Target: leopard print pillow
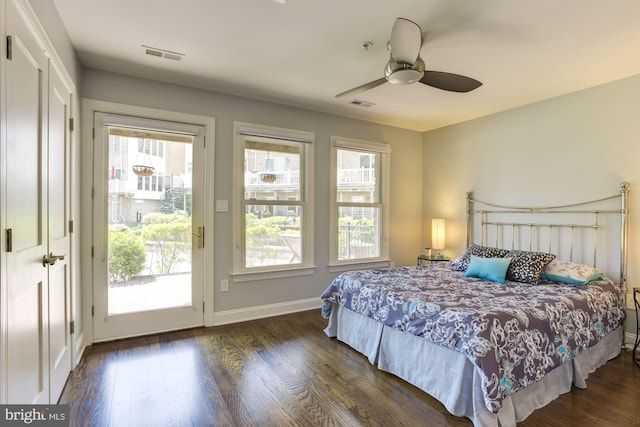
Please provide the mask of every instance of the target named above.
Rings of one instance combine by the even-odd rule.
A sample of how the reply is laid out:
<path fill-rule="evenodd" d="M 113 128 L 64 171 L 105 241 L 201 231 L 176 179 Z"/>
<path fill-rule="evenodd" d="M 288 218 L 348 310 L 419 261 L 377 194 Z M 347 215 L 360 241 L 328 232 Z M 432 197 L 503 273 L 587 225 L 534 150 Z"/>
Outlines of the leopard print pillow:
<path fill-rule="evenodd" d="M 452 269 L 459 271 L 466 271 L 468 267 L 471 260 L 472 255 L 483 258 L 502 258 L 510 251 L 493 247 L 489 247 L 472 244 L 467 250 L 464 255 L 459 258 L 452 263 Z"/>
<path fill-rule="evenodd" d="M 539 282 L 541 273 L 548 263 L 557 257 L 554 254 L 538 252 L 534 252 L 519 250 L 511 250 L 503 257 L 511 259 L 506 276 L 506 280 L 536 285 Z"/>

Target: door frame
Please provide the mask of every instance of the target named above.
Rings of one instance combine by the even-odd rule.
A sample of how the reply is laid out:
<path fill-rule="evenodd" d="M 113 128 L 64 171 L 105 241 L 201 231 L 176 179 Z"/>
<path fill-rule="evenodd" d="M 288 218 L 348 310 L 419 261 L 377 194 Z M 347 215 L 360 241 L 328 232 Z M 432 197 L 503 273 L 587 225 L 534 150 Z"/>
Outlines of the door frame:
<path fill-rule="evenodd" d="M 204 127 L 205 158 L 203 174 L 205 182 L 203 188 L 204 224 L 206 232 L 206 239 L 203 251 L 204 262 L 203 281 L 205 285 L 213 283 L 214 273 L 213 269 L 214 247 L 214 215 L 212 207 L 214 203 L 214 174 L 213 168 L 215 157 L 215 118 L 159 109 L 82 98 L 82 131 L 85 144 L 82 151 L 82 163 L 87 166 L 82 169 L 82 216 L 86 220 L 82 222 L 81 239 L 83 295 L 83 305 L 86 325 L 93 325 L 94 289 L 94 260 L 91 253 L 98 257 L 98 249 L 94 247 L 94 227 L 102 228 L 102 224 L 94 224 L 93 210 L 95 189 L 94 176 L 94 154 L 93 121 L 94 113 L 102 113 L 129 116 L 195 125 Z M 212 286 L 204 286 L 203 295 L 205 304 L 204 311 L 204 326 L 212 325 L 214 294 Z M 85 331 L 87 335 L 85 338 L 87 343 L 96 342 L 92 326 Z"/>

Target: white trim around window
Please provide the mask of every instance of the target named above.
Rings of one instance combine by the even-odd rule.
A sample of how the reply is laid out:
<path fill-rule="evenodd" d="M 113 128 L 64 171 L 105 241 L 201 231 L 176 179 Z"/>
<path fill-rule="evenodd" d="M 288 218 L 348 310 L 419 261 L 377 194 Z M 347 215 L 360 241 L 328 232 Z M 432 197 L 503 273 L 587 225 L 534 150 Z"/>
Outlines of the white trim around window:
<path fill-rule="evenodd" d="M 330 218 L 330 259 L 329 270 L 333 272 L 356 268 L 369 268 L 389 266 L 393 263 L 389 258 L 389 192 L 390 158 L 391 149 L 389 144 L 366 141 L 336 136 L 332 136 L 330 184 L 331 189 Z M 362 216 L 346 223 L 341 211 L 353 213 L 363 211 Z M 347 166 L 349 162 L 345 157 L 351 157 L 351 165 Z"/>
<path fill-rule="evenodd" d="M 313 149 L 314 134 L 310 132 L 270 127 L 234 121 L 233 208 L 235 214 L 233 218 L 233 271 L 231 275 L 234 282 L 245 282 L 313 274 L 315 271 L 313 245 L 314 218 Z"/>

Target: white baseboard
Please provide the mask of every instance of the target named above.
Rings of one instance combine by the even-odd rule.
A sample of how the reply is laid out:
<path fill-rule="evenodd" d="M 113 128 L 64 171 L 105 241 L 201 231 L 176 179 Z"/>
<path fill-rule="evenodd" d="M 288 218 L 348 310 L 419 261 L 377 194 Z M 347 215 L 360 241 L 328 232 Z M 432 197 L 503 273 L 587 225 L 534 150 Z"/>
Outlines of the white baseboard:
<path fill-rule="evenodd" d="M 233 310 L 220 311 L 213 314 L 213 320 L 212 324 L 206 326 L 216 326 L 264 318 L 315 309 L 320 309 L 321 301 L 318 297 L 307 299 L 274 304 L 251 307 Z"/>
<path fill-rule="evenodd" d="M 86 348 L 86 346 L 84 343 L 84 334 L 85 333 L 81 332 L 74 341 L 74 359 L 72 369 L 74 369 L 80 362 Z"/>

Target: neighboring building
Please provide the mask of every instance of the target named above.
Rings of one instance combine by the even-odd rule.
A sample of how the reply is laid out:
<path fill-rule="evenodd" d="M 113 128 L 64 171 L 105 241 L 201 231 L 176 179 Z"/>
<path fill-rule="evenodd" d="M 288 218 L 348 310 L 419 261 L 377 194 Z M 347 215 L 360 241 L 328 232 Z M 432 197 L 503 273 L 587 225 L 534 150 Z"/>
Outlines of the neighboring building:
<path fill-rule="evenodd" d="M 190 201 L 192 193 L 192 146 L 188 143 L 115 135 L 109 135 L 108 173 L 109 177 L 109 189 L 108 214 L 110 223 L 133 224 L 141 221 L 144 215 L 153 212 L 163 212 L 167 213 L 182 212 L 191 213 Z M 154 172 L 149 176 L 137 176 L 132 169 L 133 165 L 153 166 Z"/>

